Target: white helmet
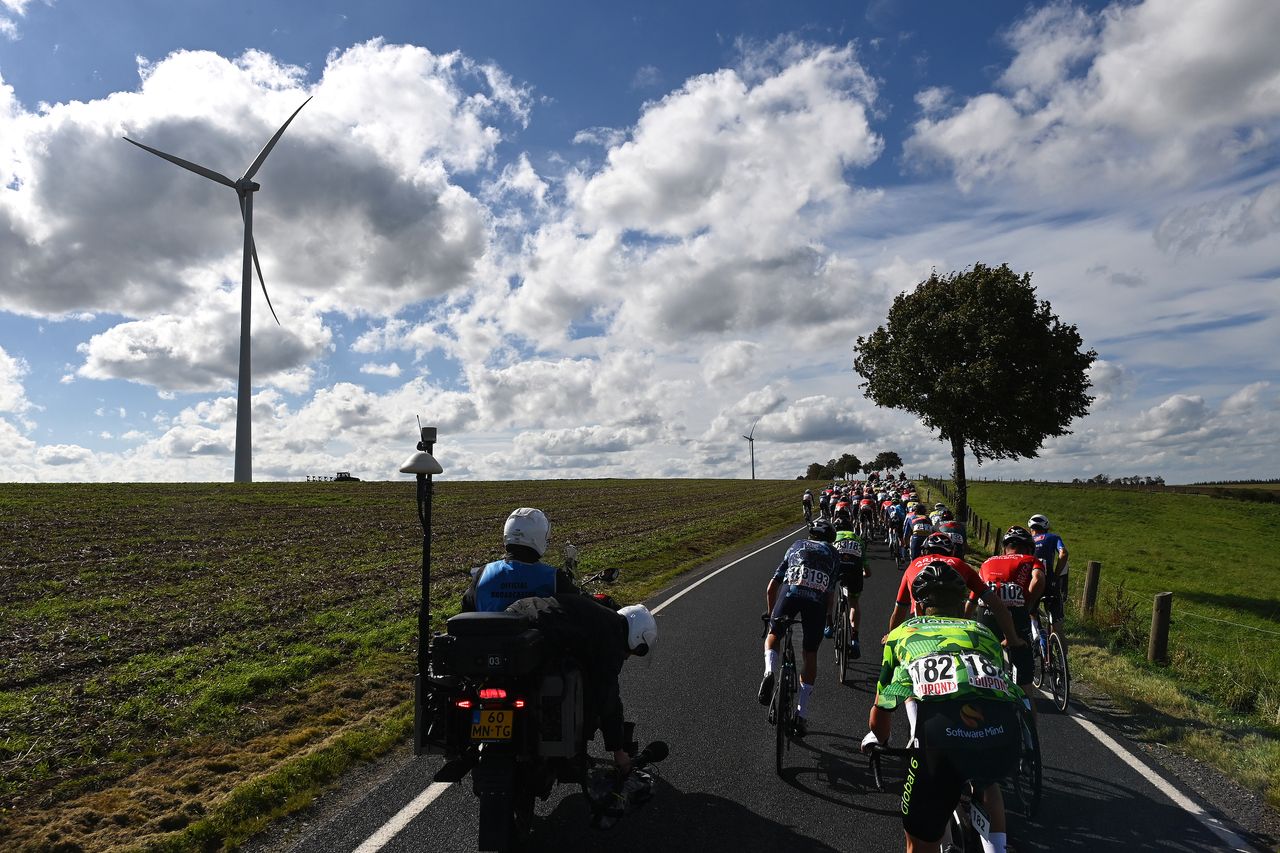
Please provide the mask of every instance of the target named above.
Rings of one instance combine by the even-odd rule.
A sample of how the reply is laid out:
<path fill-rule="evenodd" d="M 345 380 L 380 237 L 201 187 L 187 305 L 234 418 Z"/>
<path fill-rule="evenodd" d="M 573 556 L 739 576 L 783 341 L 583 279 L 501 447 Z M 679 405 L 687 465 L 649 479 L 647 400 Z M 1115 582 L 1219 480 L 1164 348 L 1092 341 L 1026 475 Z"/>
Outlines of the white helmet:
<path fill-rule="evenodd" d="M 619 609 L 618 614 L 626 618 L 628 627 L 628 645 L 632 653 L 638 656 L 642 656 L 648 653 L 654 646 L 657 640 L 657 627 L 655 618 L 649 610 L 642 605 L 632 605 Z"/>
<path fill-rule="evenodd" d="M 1039 527 L 1046 531 L 1050 530 L 1050 525 L 1048 520 L 1043 514 L 1035 514 L 1029 519 L 1028 526 L 1033 529 Z"/>
<path fill-rule="evenodd" d="M 504 545 L 518 545 L 531 548 L 540 558 L 547 549 L 551 525 L 549 520 L 540 509 L 523 507 L 514 510 L 505 523 L 503 533 Z"/>

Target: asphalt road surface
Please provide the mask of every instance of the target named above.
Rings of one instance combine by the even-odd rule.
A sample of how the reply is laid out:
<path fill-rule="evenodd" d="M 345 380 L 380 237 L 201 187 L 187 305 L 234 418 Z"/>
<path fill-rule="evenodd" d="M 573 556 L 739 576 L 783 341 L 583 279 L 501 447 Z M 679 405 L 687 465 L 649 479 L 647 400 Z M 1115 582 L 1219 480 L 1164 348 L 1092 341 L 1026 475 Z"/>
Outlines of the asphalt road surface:
<path fill-rule="evenodd" d="M 845 684 L 837 683 L 830 641 L 819 653 L 820 670 L 810 712 L 810 735 L 791 749 L 782 778 L 774 772 L 774 732 L 755 696 L 763 668 L 760 620 L 766 583 L 796 533 L 708 578 L 714 566 L 692 574 L 646 603 L 654 607 L 685 591 L 657 614 L 661 643 L 652 656 L 627 662 L 622 683 L 628 718 L 636 720 L 638 740 L 663 739 L 671 745 L 651 802 L 607 832 L 590 829 L 588 806 L 579 790 L 563 784 L 539 809 L 531 851 L 779 851 L 900 851 L 903 843 L 897 795 L 875 791 L 866 759 L 857 752 L 873 698 L 883 632 L 900 576 L 882 544 L 871 548 L 871 574 L 863 594 L 864 653 Z M 1214 851 L 1234 848 L 1231 837 L 1217 834 L 1148 779 L 1157 772 L 1139 758 L 1127 764 L 1077 722 L 1042 699 L 1038 704 L 1045 768 L 1043 802 L 1034 820 L 1010 811 L 1010 844 L 1018 851 Z M 442 759 L 431 756 L 401 761 L 340 813 L 315 820 L 286 848 L 299 853 L 346 851 L 400 853 L 475 851 L 477 804 L 468 778 L 458 784 L 429 787 Z M 430 798 L 431 803 L 410 817 L 402 813 L 408 804 Z M 895 744 L 901 740 L 905 719 L 895 719 Z M 404 826 L 386 826 L 398 813 Z"/>

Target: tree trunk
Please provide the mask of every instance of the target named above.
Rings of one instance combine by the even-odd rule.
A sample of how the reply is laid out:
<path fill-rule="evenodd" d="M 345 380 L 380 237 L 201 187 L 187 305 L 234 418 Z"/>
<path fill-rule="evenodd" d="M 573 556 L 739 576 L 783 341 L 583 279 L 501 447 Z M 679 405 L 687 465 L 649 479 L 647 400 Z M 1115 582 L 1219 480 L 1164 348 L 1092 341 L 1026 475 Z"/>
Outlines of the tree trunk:
<path fill-rule="evenodd" d="M 951 437 L 952 453 L 954 466 L 953 471 L 953 479 L 955 486 L 955 505 L 953 511 L 957 520 L 966 519 L 968 506 L 967 501 L 967 481 L 965 471 L 965 439 L 953 433 Z"/>

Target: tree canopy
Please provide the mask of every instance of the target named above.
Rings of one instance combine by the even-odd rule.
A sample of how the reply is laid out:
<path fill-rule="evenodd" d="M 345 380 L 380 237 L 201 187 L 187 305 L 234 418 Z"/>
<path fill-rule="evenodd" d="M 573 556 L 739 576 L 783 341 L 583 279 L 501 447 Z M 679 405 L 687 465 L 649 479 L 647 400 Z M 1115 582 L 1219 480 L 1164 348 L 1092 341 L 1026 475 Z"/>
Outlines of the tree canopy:
<path fill-rule="evenodd" d="M 854 365 L 868 397 L 878 405 L 912 412 L 951 445 L 960 518 L 968 505 L 963 455 L 968 448 L 980 463 L 985 459 L 1034 458 L 1047 438 L 1068 434 L 1070 421 L 1087 413 L 1090 404 L 1088 370 L 1097 355 L 1092 349 L 1085 351 L 1076 326 L 1062 323 L 1046 300 L 1038 300 L 1030 273 L 1016 274 L 1006 264 L 993 268 L 980 263 L 965 271 L 941 275 L 934 272 L 911 291 L 896 296 L 884 325 L 856 342 Z"/>

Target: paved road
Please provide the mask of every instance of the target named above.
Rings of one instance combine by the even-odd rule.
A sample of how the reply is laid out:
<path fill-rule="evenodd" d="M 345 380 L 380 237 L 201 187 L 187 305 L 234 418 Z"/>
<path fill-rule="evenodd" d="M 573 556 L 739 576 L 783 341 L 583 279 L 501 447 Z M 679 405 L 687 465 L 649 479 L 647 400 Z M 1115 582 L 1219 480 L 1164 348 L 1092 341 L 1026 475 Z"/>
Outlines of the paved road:
<path fill-rule="evenodd" d="M 856 752 L 873 698 L 879 650 L 877 640 L 887 622 L 899 576 L 882 545 L 872 549 L 872 572 L 863 595 L 865 634 L 873 642 L 845 685 L 836 683 L 829 642 L 823 645 L 808 738 L 791 752 L 783 779 L 773 772 L 773 733 L 754 697 L 762 669 L 759 617 L 765 585 L 792 536 L 708 579 L 662 609 L 658 617 L 662 645 L 651 658 L 628 662 L 622 688 L 629 717 L 639 721 L 638 739 L 664 738 L 671 746 L 653 802 L 607 833 L 591 830 L 584 798 L 565 785 L 541 807 L 532 850 L 617 851 L 898 851 L 903 847 L 896 796 L 875 792 L 865 759 Z M 1011 840 L 1019 851 L 1200 851 L 1230 849 L 1222 840 L 1071 719 L 1040 702 L 1041 733 L 1045 757 L 1045 797 L 1036 820 L 1011 814 Z M 408 759 L 339 816 L 322 820 L 290 848 L 297 853 L 382 850 L 391 853 L 474 850 L 477 806 L 468 782 L 435 788 L 439 796 L 380 847 L 366 840 L 429 787 L 440 758 Z M 672 597 L 669 589 L 649 602 L 652 607 Z M 691 575 L 675 592 L 706 575 Z"/>

